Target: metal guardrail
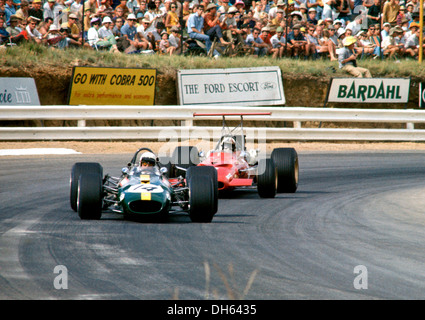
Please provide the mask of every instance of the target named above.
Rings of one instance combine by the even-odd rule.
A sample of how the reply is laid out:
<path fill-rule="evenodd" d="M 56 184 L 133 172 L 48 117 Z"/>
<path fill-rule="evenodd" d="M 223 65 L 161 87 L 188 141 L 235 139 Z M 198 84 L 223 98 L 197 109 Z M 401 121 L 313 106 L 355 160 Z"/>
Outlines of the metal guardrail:
<path fill-rule="evenodd" d="M 198 120 L 218 120 L 222 117 L 193 117 L 193 113 L 204 113 L 271 112 L 271 115 L 256 115 L 244 117 L 248 121 L 273 121 L 292 122 L 294 127 L 245 127 L 246 134 L 260 134 L 268 140 L 347 141 L 425 141 L 425 130 L 414 128 L 416 123 L 425 123 L 425 112 L 421 110 L 389 109 L 351 109 L 321 108 L 287 107 L 246 107 L 224 106 L 205 107 L 195 106 L 27 106 L 23 107 L 19 106 L 5 107 L 0 105 L 0 121 L 15 120 L 77 120 L 77 127 L 0 127 L 0 140 L 135 140 L 166 140 L 171 137 L 183 140 L 206 134 L 215 138 L 220 134 L 221 127 L 208 127 L 196 125 Z M 107 126 L 86 126 L 86 120 L 175 120 L 180 121 L 180 126 Z M 401 123 L 403 128 L 399 129 L 349 128 L 303 128 L 303 123 L 313 121 L 324 123 L 373 123 L 388 124 Z"/>

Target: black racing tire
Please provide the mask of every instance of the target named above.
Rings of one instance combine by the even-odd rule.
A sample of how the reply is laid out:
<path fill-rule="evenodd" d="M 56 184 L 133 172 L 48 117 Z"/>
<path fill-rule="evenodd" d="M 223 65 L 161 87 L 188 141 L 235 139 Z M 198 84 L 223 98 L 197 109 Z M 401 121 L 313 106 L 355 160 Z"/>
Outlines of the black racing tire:
<path fill-rule="evenodd" d="M 196 222 L 207 223 L 211 222 L 214 215 L 213 209 L 215 200 L 214 197 L 213 182 L 210 176 L 206 175 L 195 175 L 190 178 L 189 189 L 189 215 L 192 222 Z"/>
<path fill-rule="evenodd" d="M 278 184 L 277 193 L 295 193 L 298 187 L 299 173 L 298 155 L 294 148 L 277 148 L 272 151 L 271 157 L 277 170 L 278 180 Z"/>
<path fill-rule="evenodd" d="M 71 170 L 70 181 L 70 202 L 71 208 L 75 211 L 77 211 L 77 194 L 78 184 L 79 178 L 81 174 L 93 173 L 98 175 L 102 182 L 103 176 L 103 170 L 102 166 L 98 163 L 92 162 L 78 162 L 73 165 Z"/>
<path fill-rule="evenodd" d="M 175 177 L 179 176 L 186 177 L 186 171 L 175 168 L 177 166 L 186 169 L 193 166 L 197 166 L 200 162 L 199 157 L 199 153 L 197 147 L 193 146 L 179 146 L 174 149 L 172 156 L 171 162 L 174 166 L 174 173 L 173 171 Z"/>
<path fill-rule="evenodd" d="M 257 185 L 258 193 L 261 198 L 275 198 L 277 191 L 277 174 L 276 169 L 272 160 L 273 159 L 262 159 L 259 161 L 258 168 Z"/>
<path fill-rule="evenodd" d="M 101 218 L 102 210 L 102 184 L 99 178 L 98 174 L 88 173 L 86 174 L 81 174 L 79 178 L 77 196 L 77 210 L 79 217 L 83 220 L 97 220 Z"/>
<path fill-rule="evenodd" d="M 213 181 L 214 197 L 214 203 L 213 214 L 215 214 L 218 210 L 218 179 L 217 170 L 212 166 L 194 166 L 188 168 L 186 174 L 186 180 L 188 185 L 190 182 L 191 177 L 195 176 L 196 175 L 205 175 L 209 176 L 212 180 Z"/>

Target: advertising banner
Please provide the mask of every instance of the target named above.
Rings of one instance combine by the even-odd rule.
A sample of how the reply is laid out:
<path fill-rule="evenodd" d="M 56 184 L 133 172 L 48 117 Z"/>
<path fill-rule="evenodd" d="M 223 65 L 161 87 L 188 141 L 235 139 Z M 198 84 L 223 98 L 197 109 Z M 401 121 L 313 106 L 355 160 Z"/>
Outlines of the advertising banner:
<path fill-rule="evenodd" d="M 331 82 L 327 102 L 371 103 L 407 103 L 409 98 L 410 78 L 333 78 Z"/>
<path fill-rule="evenodd" d="M 0 106 L 25 106 L 30 105 L 39 106 L 40 104 L 39 98 L 35 82 L 33 78 L 14 77 L 10 78 L 0 78 Z"/>
<path fill-rule="evenodd" d="M 227 105 L 229 104 L 242 106 L 275 105 L 285 105 L 285 99 L 282 81 L 281 71 L 279 67 L 258 67 L 254 68 L 207 69 L 178 70 L 178 92 L 180 105 Z"/>
<path fill-rule="evenodd" d="M 111 68 L 93 67 L 74 67 L 72 77 L 68 102 L 69 105 L 154 105 L 156 78 L 156 69 L 150 69 Z"/>

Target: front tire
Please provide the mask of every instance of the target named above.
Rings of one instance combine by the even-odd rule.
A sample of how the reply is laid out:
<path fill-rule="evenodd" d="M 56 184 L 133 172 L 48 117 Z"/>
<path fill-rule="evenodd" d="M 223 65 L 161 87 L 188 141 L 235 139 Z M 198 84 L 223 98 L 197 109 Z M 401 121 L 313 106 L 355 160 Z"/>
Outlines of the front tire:
<path fill-rule="evenodd" d="M 294 148 L 277 148 L 272 151 L 271 157 L 277 170 L 278 178 L 278 184 L 277 193 L 295 193 L 298 186 L 299 172 L 298 157 L 297 153 Z"/>
<path fill-rule="evenodd" d="M 103 170 L 102 166 L 98 163 L 92 162 L 78 162 L 73 165 L 71 170 L 70 183 L 70 202 L 71 208 L 75 211 L 77 211 L 77 198 L 78 182 L 81 175 L 90 173 L 98 175 L 101 182 L 103 178 Z"/>
<path fill-rule="evenodd" d="M 189 215 L 192 222 L 198 222 L 207 223 L 211 222 L 214 215 L 214 205 L 215 201 L 214 192 L 213 188 L 214 188 L 212 179 L 206 175 L 197 175 L 192 177 L 191 178 L 189 184 L 189 200 L 190 206 L 189 211 Z"/>
<path fill-rule="evenodd" d="M 205 175 L 209 176 L 213 183 L 214 197 L 214 201 L 213 214 L 215 214 L 218 210 L 218 179 L 217 170 L 212 166 L 192 166 L 194 167 L 189 167 L 186 173 L 186 180 L 187 184 L 190 184 L 190 180 L 193 176 L 198 175 Z"/>

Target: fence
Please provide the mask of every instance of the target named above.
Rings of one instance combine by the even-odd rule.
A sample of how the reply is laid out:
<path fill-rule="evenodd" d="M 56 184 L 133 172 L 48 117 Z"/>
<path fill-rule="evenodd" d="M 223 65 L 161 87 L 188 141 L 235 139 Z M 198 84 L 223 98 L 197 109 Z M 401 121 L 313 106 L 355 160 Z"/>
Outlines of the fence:
<path fill-rule="evenodd" d="M 198 120 L 218 120 L 222 117 L 193 117 L 193 113 L 204 113 L 271 112 L 271 115 L 260 115 L 244 117 L 245 121 L 255 121 L 263 124 L 267 121 L 280 121 L 284 123 L 293 123 L 292 127 L 245 127 L 246 133 L 260 132 L 266 135 L 268 141 L 285 140 L 304 141 L 425 141 L 425 130 L 415 129 L 415 123 L 425 123 L 425 112 L 421 110 L 381 109 L 353 109 L 286 107 L 245 107 L 223 106 L 206 107 L 194 106 L 27 106 L 23 107 L 19 106 L 8 107 L 0 106 L 0 121 L 17 120 L 77 120 L 77 127 L 0 127 L 0 141 L 33 140 L 158 140 L 158 137 L 169 134 L 176 135 L 182 140 L 189 139 L 194 131 L 202 129 L 211 134 L 219 132 L 219 127 L 199 126 Z M 179 126 L 86 126 L 86 120 L 172 120 L 181 121 Z M 343 127 L 327 128 L 325 124 L 330 123 L 378 123 L 389 127 L 384 129 Z M 303 127 L 303 123 L 312 121 L 323 123 L 321 127 L 311 128 Z M 403 128 L 397 129 L 390 128 L 389 124 L 401 123 Z"/>

